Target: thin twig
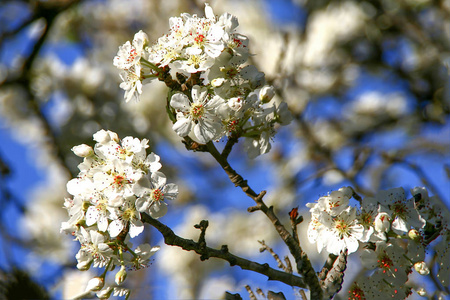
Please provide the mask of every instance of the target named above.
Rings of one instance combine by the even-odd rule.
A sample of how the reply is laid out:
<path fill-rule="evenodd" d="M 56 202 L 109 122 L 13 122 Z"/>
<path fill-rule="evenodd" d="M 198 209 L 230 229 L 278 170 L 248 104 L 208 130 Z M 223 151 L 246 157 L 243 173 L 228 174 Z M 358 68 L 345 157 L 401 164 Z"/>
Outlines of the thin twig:
<path fill-rule="evenodd" d="M 287 268 L 283 263 L 278 255 L 278 254 L 275 253 L 272 248 L 267 245 L 266 245 L 264 240 L 260 241 L 257 241 L 262 245 L 262 249 L 261 247 L 260 252 L 264 252 L 266 250 L 270 253 L 277 262 L 278 263 L 278 267 L 286 272 L 287 272 Z"/>
<path fill-rule="evenodd" d="M 252 300 L 257 300 L 257 299 L 250 286 L 248 285 L 245 286 L 246 289 L 249 294 L 249 298 Z"/>

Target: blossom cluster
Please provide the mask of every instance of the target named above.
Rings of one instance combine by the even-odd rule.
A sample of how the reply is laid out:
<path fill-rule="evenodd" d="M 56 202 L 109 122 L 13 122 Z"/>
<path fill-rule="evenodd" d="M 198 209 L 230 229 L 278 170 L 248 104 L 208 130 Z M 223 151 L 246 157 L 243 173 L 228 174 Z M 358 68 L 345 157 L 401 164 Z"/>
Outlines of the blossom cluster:
<path fill-rule="evenodd" d="M 349 187 L 344 187 L 320 198 L 316 202 L 307 204 L 311 213 L 311 220 L 308 226 L 308 238 L 311 243 L 316 243 L 319 253 L 324 249 L 328 252 L 337 255 L 342 251 L 347 250 L 349 254 L 355 252 L 362 247 L 361 258 L 362 265 L 368 270 L 372 270 L 369 278 L 362 277 L 357 279 L 350 290 L 350 299 L 380 299 L 384 297 L 395 299 L 403 299 L 412 292 L 407 280 L 412 268 L 422 275 L 428 275 L 430 271 L 425 262 L 425 250 L 428 244 L 437 237 L 430 238 L 430 234 L 438 232 L 442 237 L 440 242 L 443 254 L 438 258 L 440 266 L 439 276 L 443 285 L 447 282 L 450 274 L 449 267 L 449 245 L 448 220 L 450 216 L 447 209 L 442 207 L 442 203 L 434 197 L 429 197 L 426 188 L 414 188 L 411 192 L 413 196 L 407 200 L 404 189 L 398 188 L 378 192 L 374 197 L 357 198 L 360 207 L 353 207 L 350 201 L 355 195 L 353 189 Z"/>
<path fill-rule="evenodd" d="M 181 137 L 189 136 L 195 141 L 203 144 L 232 135 L 245 137 L 244 147 L 252 158 L 270 151 L 270 140 L 274 134 L 274 126 L 277 122 L 282 125 L 289 124 L 292 118 L 285 103 L 276 104 L 273 99 L 275 92 L 273 87 L 265 84 L 265 75 L 254 66 L 246 64 L 250 55 L 247 37 L 236 32 L 238 25 L 237 18 L 227 13 L 216 18 L 210 6 L 206 4 L 204 18 L 185 13 L 178 17 L 173 17 L 169 19 L 170 29 L 169 33 L 159 38 L 154 45 L 149 45 L 148 36 L 142 31 L 136 33 L 132 42 L 128 41 L 120 47 L 113 64 L 121 71 L 122 87 L 125 91 L 125 100 L 138 99 L 142 91 L 142 83 L 157 78 L 164 81 L 168 74 L 175 74 L 179 83 L 183 84 L 195 74 L 196 80 L 192 88 L 185 90 L 173 90 L 170 95 L 170 106 L 174 121 L 173 130 Z"/>
<path fill-rule="evenodd" d="M 160 171 L 161 165 L 159 156 L 153 153 L 147 154 L 148 140 L 129 137 L 120 140 L 117 134 L 111 131 L 100 130 L 92 136 L 96 142 L 94 148 L 84 144 L 71 148 L 77 156 L 85 158 L 78 166 L 80 171 L 77 178 L 70 180 L 67 184 L 67 191 L 74 197 L 65 199 L 65 206 L 70 217 L 68 221 L 62 223 L 61 231 L 71 234 L 80 242 L 81 247 L 76 256 L 78 269 L 87 270 L 91 266 L 105 268 L 105 272 L 102 276 L 94 278 L 87 290 L 97 291 L 102 290 L 98 293 L 117 293 L 122 289 L 109 287 L 102 289 L 106 272 L 113 269 L 116 265 L 121 267 L 116 276 L 117 285 L 122 283 L 126 275 L 126 269 L 138 269 L 148 266 L 150 257 L 160 248 L 144 244 L 140 245 L 134 249 L 130 239 L 139 235 L 144 229 L 144 225 L 141 219 L 141 213 L 146 213 L 155 218 L 163 216 L 167 211 L 167 204 L 164 200 L 174 200 L 178 193 L 178 186 L 172 183 L 167 183 L 166 176 Z"/>

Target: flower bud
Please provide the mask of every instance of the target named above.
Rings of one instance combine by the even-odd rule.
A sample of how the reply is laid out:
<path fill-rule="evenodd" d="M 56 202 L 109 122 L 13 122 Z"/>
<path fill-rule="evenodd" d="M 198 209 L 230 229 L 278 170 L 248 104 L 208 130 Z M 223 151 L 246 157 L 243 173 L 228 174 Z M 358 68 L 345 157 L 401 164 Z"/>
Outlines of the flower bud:
<path fill-rule="evenodd" d="M 409 238 L 412 240 L 416 241 L 420 241 L 422 237 L 419 232 L 415 229 L 411 229 L 408 233 Z"/>
<path fill-rule="evenodd" d="M 121 285 L 125 280 L 127 276 L 127 272 L 126 271 L 125 266 L 121 266 L 120 270 L 116 273 L 115 277 L 115 281 L 117 285 Z"/>
<path fill-rule="evenodd" d="M 109 299 L 111 295 L 114 290 L 112 287 L 109 286 L 95 294 L 100 299 Z"/>
<path fill-rule="evenodd" d="M 259 94 L 259 98 L 262 103 L 268 103 L 274 97 L 275 93 L 274 87 L 272 86 L 265 86 L 260 90 Z"/>
<path fill-rule="evenodd" d="M 113 141 L 118 142 L 119 140 L 117 133 L 110 131 L 106 131 L 102 129 L 94 134 L 93 137 L 94 140 L 101 144 L 106 144 L 111 141 Z"/>
<path fill-rule="evenodd" d="M 90 280 L 89 281 L 86 288 L 86 291 L 98 291 L 102 289 L 104 285 L 104 278 L 102 277 L 95 277 Z"/>
<path fill-rule="evenodd" d="M 71 150 L 75 153 L 74 154 L 80 157 L 86 157 L 90 156 L 94 154 L 94 150 L 89 146 L 85 144 L 81 144 L 83 145 L 74 146 Z"/>
<path fill-rule="evenodd" d="M 379 212 L 374 221 L 374 227 L 377 232 L 388 232 L 390 229 L 390 215 L 385 212 Z"/>
<path fill-rule="evenodd" d="M 206 18 L 211 20 L 215 21 L 215 16 L 212 9 L 207 2 L 206 4 L 205 2 L 205 14 Z"/>
<path fill-rule="evenodd" d="M 77 263 L 76 267 L 81 271 L 85 271 L 89 270 L 91 265 L 92 265 L 93 260 L 89 260 L 91 261 L 81 261 Z"/>
<path fill-rule="evenodd" d="M 425 262 L 423 260 L 422 262 L 418 262 L 415 264 L 414 265 L 415 270 L 420 274 L 425 276 L 429 274 L 430 272 L 430 271 L 427 266 Z"/>
<path fill-rule="evenodd" d="M 216 78 L 211 81 L 211 85 L 214 87 L 218 87 L 222 86 L 225 81 L 225 79 L 223 78 Z"/>
<path fill-rule="evenodd" d="M 77 268 L 82 271 L 85 271 L 89 270 L 90 267 L 93 262 L 92 256 L 85 251 L 81 251 L 81 250 L 76 254 L 77 264 Z"/>
<path fill-rule="evenodd" d="M 109 135 L 108 132 L 102 129 L 94 134 L 93 137 L 94 140 L 101 144 L 104 144 L 110 141 L 111 140 Z"/>
<path fill-rule="evenodd" d="M 142 45 L 142 47 L 146 46 L 148 43 L 148 35 L 144 32 L 141 30 L 134 35 L 133 43 L 135 44 Z"/>

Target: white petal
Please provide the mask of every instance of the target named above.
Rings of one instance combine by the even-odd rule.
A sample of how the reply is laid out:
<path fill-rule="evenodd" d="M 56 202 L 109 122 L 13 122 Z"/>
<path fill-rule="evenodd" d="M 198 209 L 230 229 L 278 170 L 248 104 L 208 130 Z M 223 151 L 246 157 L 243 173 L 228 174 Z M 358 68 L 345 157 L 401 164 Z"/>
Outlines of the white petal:
<path fill-rule="evenodd" d="M 212 9 L 207 2 L 206 4 L 205 2 L 205 16 L 206 18 L 211 20 L 215 20 L 215 16 Z"/>
<path fill-rule="evenodd" d="M 98 219 L 99 215 L 99 211 L 94 207 L 96 206 L 91 206 L 87 209 L 86 216 L 86 225 L 89 226 L 90 226 L 96 223 Z"/>
<path fill-rule="evenodd" d="M 143 223 L 139 220 L 134 220 L 136 221 L 132 221 L 131 224 L 129 232 L 131 238 L 138 236 L 139 234 L 143 232 L 144 228 L 144 227 Z"/>
<path fill-rule="evenodd" d="M 201 87 L 197 85 L 196 85 L 192 87 L 192 91 L 191 92 L 192 98 L 195 104 L 197 101 L 198 103 L 199 95 L 201 92 Z"/>
<path fill-rule="evenodd" d="M 219 96 L 215 96 L 210 100 L 209 100 L 205 106 L 211 109 L 217 108 L 222 105 L 225 104 L 225 100 Z"/>
<path fill-rule="evenodd" d="M 345 244 L 348 250 L 348 254 L 352 253 L 357 251 L 359 247 L 359 243 L 357 239 L 352 236 L 348 236 L 350 237 L 344 238 Z"/>
<path fill-rule="evenodd" d="M 108 221 L 105 215 L 100 215 L 97 221 L 97 225 L 99 230 L 103 232 L 107 232 L 106 231 L 108 227 Z"/>
<path fill-rule="evenodd" d="M 178 187 L 176 184 L 170 183 L 168 184 L 166 184 L 163 190 L 164 195 L 165 199 L 172 200 L 173 200 L 177 197 L 178 193 Z"/>
<path fill-rule="evenodd" d="M 175 109 L 180 110 L 185 112 L 189 111 L 190 107 L 190 105 L 189 100 L 187 96 L 181 93 L 178 93 L 173 95 L 170 101 L 170 105 Z"/>
<path fill-rule="evenodd" d="M 119 207 L 123 205 L 124 201 L 124 199 L 122 195 L 120 194 L 110 194 L 109 197 L 108 205 L 114 207 Z"/>
<path fill-rule="evenodd" d="M 135 183 L 132 189 L 134 194 L 141 197 L 147 193 L 149 193 L 150 192 L 151 186 L 149 179 L 147 177 L 143 176 Z"/>
<path fill-rule="evenodd" d="M 361 254 L 360 256 L 362 265 L 366 268 L 370 269 L 374 269 L 376 267 L 377 261 L 377 255 L 374 250 L 366 249 L 364 249 Z"/>
<path fill-rule="evenodd" d="M 161 188 L 166 184 L 166 180 L 167 180 L 165 175 L 161 172 L 153 172 L 151 176 L 151 182 L 153 186 L 153 188 Z"/>
<path fill-rule="evenodd" d="M 159 170 L 162 166 L 160 162 L 160 157 L 152 152 L 152 153 L 149 154 L 145 160 L 145 163 L 150 164 L 150 172 L 155 172 Z"/>
<path fill-rule="evenodd" d="M 191 130 L 192 124 L 191 120 L 187 118 L 181 118 L 183 119 L 179 119 L 173 126 L 173 130 L 180 136 L 183 137 L 188 135 Z"/>
<path fill-rule="evenodd" d="M 95 245 L 97 245 L 104 242 L 104 236 L 100 233 L 99 232 L 94 230 L 90 230 L 90 234 L 92 243 Z"/>
<path fill-rule="evenodd" d="M 111 222 L 108 229 L 109 232 L 111 237 L 115 237 L 119 235 L 121 232 L 123 228 L 123 224 L 122 221 L 118 220 L 115 220 Z"/>
<path fill-rule="evenodd" d="M 147 212 L 145 211 L 149 208 L 150 202 L 149 202 L 147 197 L 140 197 L 142 198 L 138 198 L 135 203 L 136 210 L 140 212 Z"/>
<path fill-rule="evenodd" d="M 166 203 L 162 201 L 157 201 L 153 203 L 153 204 L 150 208 L 150 213 L 151 217 L 155 218 L 159 218 L 163 216 L 167 213 L 168 208 Z"/>
<path fill-rule="evenodd" d="M 396 217 L 392 224 L 392 227 L 391 227 L 393 231 L 399 234 L 405 233 L 409 231 L 410 227 L 404 220 L 398 217 Z"/>
<path fill-rule="evenodd" d="M 213 139 L 215 135 L 215 132 L 213 132 L 208 128 L 204 126 L 200 126 L 202 125 L 199 123 L 194 125 L 194 134 L 198 141 L 199 142 L 203 144 L 205 144 Z"/>

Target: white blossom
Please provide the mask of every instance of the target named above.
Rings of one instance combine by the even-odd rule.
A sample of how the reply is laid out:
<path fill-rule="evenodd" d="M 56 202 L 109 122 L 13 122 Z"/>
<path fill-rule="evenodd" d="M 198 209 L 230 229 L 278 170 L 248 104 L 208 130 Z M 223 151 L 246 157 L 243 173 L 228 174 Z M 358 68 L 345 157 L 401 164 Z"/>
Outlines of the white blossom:
<path fill-rule="evenodd" d="M 393 231 L 399 234 L 406 233 L 412 228 L 420 229 L 424 227 L 426 222 L 415 208 L 414 198 L 406 200 L 405 194 L 403 188 L 396 188 L 384 191 L 380 191 L 376 196 L 380 204 L 389 209 L 388 213 L 392 216 L 393 221 L 392 222 L 391 227 Z"/>
<path fill-rule="evenodd" d="M 203 144 L 208 142 L 217 137 L 217 136 L 221 131 L 222 124 L 215 111 L 223 102 L 223 99 L 217 96 L 210 99 L 207 90 L 198 86 L 194 86 L 192 89 L 192 104 L 187 96 L 181 93 L 178 93 L 172 96 L 170 104 L 177 112 L 177 121 L 173 126 L 173 128 L 178 135 L 182 137 L 189 135 L 190 132 L 193 131 L 193 138 Z"/>
<path fill-rule="evenodd" d="M 356 209 L 352 207 L 349 207 L 332 219 L 329 214 L 322 214 L 319 216 L 319 220 L 324 226 L 324 227 L 319 234 L 318 240 L 319 238 L 328 252 L 337 255 L 342 251 L 347 249 L 349 254 L 357 251 L 359 247 L 359 241 L 364 237 L 364 227 L 358 223 L 356 216 Z"/>
<path fill-rule="evenodd" d="M 91 266 L 111 269 L 115 266 L 140 268 L 147 264 L 149 257 L 157 251 L 158 247 L 140 246 L 133 250 L 130 240 L 143 232 L 144 228 L 140 213 L 136 208 L 136 204 L 146 200 L 144 193 L 134 193 L 140 189 L 134 187 L 138 182 L 142 183 L 143 178 L 151 178 L 154 188 L 163 191 L 165 198 L 174 200 L 178 192 L 176 185 L 165 183 L 166 179 L 165 175 L 158 170 L 161 168 L 160 157 L 153 153 L 147 154 L 148 140 L 129 137 L 120 140 L 117 134 L 111 131 L 101 130 L 92 135 L 97 144 L 92 148 L 86 145 L 73 148 L 85 152 L 90 152 L 79 166 L 80 172 L 77 178 L 71 179 L 67 184 L 67 190 L 74 198 L 66 198 L 64 205 L 69 215 L 69 220 L 61 224 L 61 231 L 71 234 L 79 241 L 81 247 L 76 256 L 78 270 L 88 270 Z M 95 291 L 100 297 L 106 297 L 112 294 L 126 295 L 130 290 L 99 286 L 98 281 L 93 280 L 88 286 L 88 291 Z M 118 282 L 123 282 L 127 276 L 118 274 Z M 140 195 L 145 198 L 139 200 Z"/>
<path fill-rule="evenodd" d="M 167 211 L 167 204 L 164 199 L 173 200 L 177 197 L 178 191 L 177 185 L 170 183 L 166 185 L 166 178 L 164 174 L 160 172 L 153 172 L 150 178 L 144 176 L 134 185 L 133 192 L 140 197 L 136 201 L 136 207 L 139 212 L 145 212 L 154 218 L 158 218 L 164 216 Z"/>

